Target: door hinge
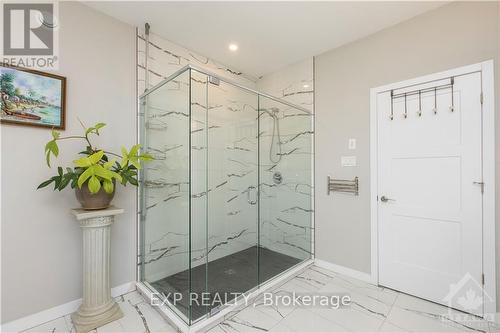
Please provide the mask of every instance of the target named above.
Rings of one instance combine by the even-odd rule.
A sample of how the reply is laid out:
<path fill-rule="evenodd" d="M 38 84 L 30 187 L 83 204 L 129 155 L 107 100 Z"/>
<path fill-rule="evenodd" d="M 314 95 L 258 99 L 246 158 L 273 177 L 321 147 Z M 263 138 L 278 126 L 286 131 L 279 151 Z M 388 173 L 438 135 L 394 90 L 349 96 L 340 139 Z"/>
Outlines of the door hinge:
<path fill-rule="evenodd" d="M 485 276 L 483 272 L 482 277 L 482 282 L 481 280 L 483 287 L 485 284 Z"/>
<path fill-rule="evenodd" d="M 482 91 L 480 94 L 480 102 L 482 106 L 484 101 L 484 96 Z"/>

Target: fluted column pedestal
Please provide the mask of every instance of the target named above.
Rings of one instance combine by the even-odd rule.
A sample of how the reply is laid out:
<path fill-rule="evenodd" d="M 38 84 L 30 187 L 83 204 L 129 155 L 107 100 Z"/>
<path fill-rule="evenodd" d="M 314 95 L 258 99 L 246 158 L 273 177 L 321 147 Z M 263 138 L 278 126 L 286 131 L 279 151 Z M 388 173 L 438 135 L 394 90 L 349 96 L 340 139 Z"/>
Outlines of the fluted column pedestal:
<path fill-rule="evenodd" d="M 112 206 L 103 210 L 91 211 L 79 209 L 71 210 L 79 223 L 83 233 L 83 302 L 77 311 L 70 316 L 77 332 L 78 333 L 86 333 L 96 328 L 123 317 L 123 314 L 117 303 L 111 298 L 110 277 L 110 237 L 111 225 L 114 220 L 114 216 L 123 213 L 123 209 L 117 208 Z"/>

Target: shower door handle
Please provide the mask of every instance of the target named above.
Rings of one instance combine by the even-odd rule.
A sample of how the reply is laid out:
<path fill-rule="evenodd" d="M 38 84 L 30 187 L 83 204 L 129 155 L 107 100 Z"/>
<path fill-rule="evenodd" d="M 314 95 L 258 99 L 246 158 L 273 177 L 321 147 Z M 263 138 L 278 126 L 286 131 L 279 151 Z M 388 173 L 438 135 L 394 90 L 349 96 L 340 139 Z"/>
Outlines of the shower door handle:
<path fill-rule="evenodd" d="M 247 190 L 247 200 L 250 205 L 255 205 L 257 202 L 257 194 L 256 187 L 254 186 L 249 186 Z M 256 200 L 251 200 L 251 192 L 255 193 L 254 197 L 255 199 Z"/>

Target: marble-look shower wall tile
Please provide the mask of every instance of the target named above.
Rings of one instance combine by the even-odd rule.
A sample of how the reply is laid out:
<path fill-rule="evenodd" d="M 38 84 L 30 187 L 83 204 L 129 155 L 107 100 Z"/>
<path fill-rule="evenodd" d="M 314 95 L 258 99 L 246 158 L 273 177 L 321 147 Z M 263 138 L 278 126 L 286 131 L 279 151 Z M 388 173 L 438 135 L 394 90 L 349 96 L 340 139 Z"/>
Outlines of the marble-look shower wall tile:
<path fill-rule="evenodd" d="M 257 78 L 251 75 L 228 67 L 202 55 L 182 47 L 159 36 L 151 32 L 149 40 L 149 56 L 148 60 L 149 76 L 149 87 L 153 86 L 188 64 L 202 68 L 254 89 Z M 143 30 L 138 31 L 137 39 L 138 95 L 142 94 L 146 87 L 145 81 L 146 53 L 146 42 Z"/>
<path fill-rule="evenodd" d="M 140 260 L 144 262 L 147 281 L 153 281 L 187 269 L 190 262 L 192 267 L 211 261 L 258 244 L 258 211 L 256 203 L 259 171 L 261 176 L 260 185 L 262 197 L 266 199 L 261 208 L 262 246 L 299 258 L 308 258 L 310 246 L 310 219 L 312 188 L 310 183 L 311 127 L 312 114 L 262 97 L 260 108 L 275 108 L 280 126 L 281 150 L 277 152 L 272 120 L 265 112 L 258 121 L 259 100 L 256 95 L 223 82 L 217 85 L 207 83 L 207 75 L 192 70 L 191 78 L 186 74 L 173 80 L 161 88 L 161 93 L 150 94 L 144 120 L 146 136 L 145 149 L 156 159 L 147 166 L 145 184 L 144 256 Z M 228 68 L 151 33 L 148 60 L 149 87 L 154 86 L 186 65 L 191 64 L 213 72 L 247 87 L 256 88 L 256 79 L 251 76 Z M 258 81 L 261 90 L 312 110 L 312 65 L 305 63 L 267 76 Z M 145 90 L 145 41 L 143 33 L 138 33 L 138 95 Z M 278 186 L 272 181 L 275 170 L 281 172 L 283 183 Z M 282 156 L 279 164 L 268 159 L 272 143 L 272 154 Z M 259 170 L 258 159 L 259 149 L 261 166 Z"/>
<path fill-rule="evenodd" d="M 313 70 L 313 58 L 308 58 L 308 59 L 286 67 L 273 73 L 261 77 L 257 82 L 257 89 L 263 92 L 290 102 L 300 106 L 313 112 L 314 93 Z"/>
<path fill-rule="evenodd" d="M 158 91 L 148 96 L 147 104 L 143 108 L 144 137 L 142 141 L 143 149 L 152 155 L 154 160 L 146 165 L 144 172 L 144 183 L 142 215 L 143 244 L 139 261 L 146 278 L 150 282 L 189 268 L 189 134 L 189 116 L 189 73 L 183 73 L 172 81 L 160 87 Z"/>
<path fill-rule="evenodd" d="M 260 116 L 260 127 L 261 177 L 260 186 L 262 199 L 261 208 L 261 244 L 265 247 L 278 252 L 303 259 L 307 258 L 312 254 L 311 245 L 311 240 L 313 229 L 311 225 L 313 212 L 312 201 L 313 197 L 312 174 L 312 164 L 313 152 L 312 148 L 313 132 L 313 59 L 308 59 L 274 73 L 265 76 L 257 82 L 257 89 L 264 92 L 303 107 L 308 111 L 298 109 L 266 99 L 261 99 L 260 109 L 270 111 L 276 114 L 279 127 L 279 139 L 282 145 L 278 145 L 278 133 L 275 121 L 267 112 L 262 112 Z M 277 174 L 281 179 L 281 183 L 276 183 Z"/>
<path fill-rule="evenodd" d="M 144 222 L 144 255 L 140 261 L 145 263 L 146 280 L 153 281 L 186 270 L 191 262 L 192 267 L 205 263 L 207 259 L 214 260 L 255 245 L 257 241 L 257 221 L 256 206 L 248 203 L 248 188 L 257 186 L 257 96 L 225 83 L 218 85 L 208 84 L 206 75 L 193 69 L 190 79 L 187 73 L 169 82 L 158 91 L 149 95 L 145 116 L 145 149 L 156 159 L 147 166 L 145 188 L 146 218 Z M 255 78 L 222 65 L 152 34 L 150 36 L 148 66 L 149 82 L 148 87 L 152 87 L 188 64 L 202 68 L 245 86 L 255 88 Z M 138 95 L 142 94 L 146 88 L 145 77 L 146 73 L 145 56 L 146 43 L 143 33 L 138 33 Z"/>

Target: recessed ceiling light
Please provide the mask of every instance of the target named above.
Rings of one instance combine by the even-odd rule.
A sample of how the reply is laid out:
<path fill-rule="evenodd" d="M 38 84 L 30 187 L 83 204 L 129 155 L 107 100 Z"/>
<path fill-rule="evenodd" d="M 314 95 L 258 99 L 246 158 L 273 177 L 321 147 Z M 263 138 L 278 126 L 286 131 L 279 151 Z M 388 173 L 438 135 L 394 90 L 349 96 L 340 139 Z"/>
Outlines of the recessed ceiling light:
<path fill-rule="evenodd" d="M 308 84 L 304 84 L 303 87 L 304 88 L 309 88 L 309 85 Z"/>
<path fill-rule="evenodd" d="M 234 52 L 238 50 L 238 45 L 234 43 L 230 43 L 232 44 L 229 44 L 228 49 L 229 47 L 229 50 Z"/>

